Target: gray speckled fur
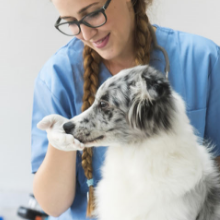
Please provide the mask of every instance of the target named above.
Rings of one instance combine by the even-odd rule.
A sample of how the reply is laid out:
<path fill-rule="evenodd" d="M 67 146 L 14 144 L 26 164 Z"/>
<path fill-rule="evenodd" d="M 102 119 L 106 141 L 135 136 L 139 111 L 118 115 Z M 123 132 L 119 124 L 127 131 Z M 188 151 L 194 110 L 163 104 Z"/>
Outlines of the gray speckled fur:
<path fill-rule="evenodd" d="M 176 111 L 171 88 L 166 78 L 158 71 L 148 66 L 140 66 L 123 71 L 108 80 L 97 91 L 95 103 L 85 112 L 71 120 L 73 124 L 73 129 L 69 132 L 76 138 L 85 143 L 94 140 L 105 138 L 107 143 L 109 142 L 114 143 L 115 139 L 117 144 L 134 143 L 152 136 L 156 135 L 162 130 L 166 132 L 172 131 L 172 126 L 173 115 Z M 192 219 L 191 212 L 189 212 L 188 220 L 220 220 L 220 191 L 218 171 L 214 166 L 213 173 L 208 176 L 204 177 L 203 181 L 198 183 L 196 188 L 186 194 L 184 199 L 188 201 L 189 205 L 201 207 L 196 219 Z M 104 100 L 109 105 L 105 108 L 101 108 L 101 100 Z"/>

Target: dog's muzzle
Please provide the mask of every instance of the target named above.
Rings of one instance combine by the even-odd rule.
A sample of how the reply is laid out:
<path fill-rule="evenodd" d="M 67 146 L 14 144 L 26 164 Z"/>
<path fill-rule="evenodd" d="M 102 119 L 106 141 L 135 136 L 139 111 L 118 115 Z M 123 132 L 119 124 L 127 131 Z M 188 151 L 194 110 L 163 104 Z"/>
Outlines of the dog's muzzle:
<path fill-rule="evenodd" d="M 63 128 L 67 134 L 73 134 L 74 128 L 75 128 L 75 124 L 72 123 L 72 122 L 68 122 L 64 124 L 63 127 Z"/>

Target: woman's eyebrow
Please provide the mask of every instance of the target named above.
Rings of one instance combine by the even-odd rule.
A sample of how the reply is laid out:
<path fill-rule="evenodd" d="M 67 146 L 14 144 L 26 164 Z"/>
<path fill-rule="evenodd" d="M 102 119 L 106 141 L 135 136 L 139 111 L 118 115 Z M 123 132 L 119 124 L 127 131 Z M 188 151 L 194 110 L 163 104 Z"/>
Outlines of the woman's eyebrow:
<path fill-rule="evenodd" d="M 78 13 L 78 14 L 82 14 L 84 12 L 90 7 L 99 3 L 100 2 L 97 2 L 93 3 L 81 9 Z"/>
<path fill-rule="evenodd" d="M 74 19 L 74 17 L 68 16 L 63 16 L 65 17 L 60 16 L 61 19 L 68 19 L 69 18 Z"/>
<path fill-rule="evenodd" d="M 99 3 L 100 2 L 97 2 L 93 3 L 81 9 L 78 13 L 78 14 L 82 14 L 84 12 L 90 7 Z M 61 19 L 68 19 L 69 18 L 74 19 L 74 17 L 70 16 L 60 16 Z"/>

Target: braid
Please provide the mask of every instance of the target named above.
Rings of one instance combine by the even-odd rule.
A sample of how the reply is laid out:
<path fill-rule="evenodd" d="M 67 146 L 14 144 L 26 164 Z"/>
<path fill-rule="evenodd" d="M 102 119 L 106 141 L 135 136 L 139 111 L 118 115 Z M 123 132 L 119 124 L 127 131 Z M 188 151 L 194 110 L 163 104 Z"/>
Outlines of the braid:
<path fill-rule="evenodd" d="M 149 26 L 150 24 L 147 16 L 145 12 L 147 4 L 144 0 L 135 0 L 134 8 L 136 23 L 135 35 L 136 59 L 136 65 L 144 64 L 148 64 L 150 60 L 150 55 L 152 38 L 150 33 Z M 89 47 L 85 46 L 83 51 L 84 63 L 84 89 L 83 102 L 81 110 L 84 111 L 90 107 L 94 101 L 94 95 L 96 92 L 98 87 L 98 83 L 99 65 L 101 61 L 101 58 L 99 54 Z M 93 178 L 92 171 L 92 148 L 84 148 L 82 156 L 82 165 L 86 178 L 89 180 Z M 89 198 L 87 206 L 87 217 L 92 217 L 92 213 L 95 207 L 94 200 L 94 190 L 93 186 L 89 186 Z M 151 2 L 151 0 L 148 1 Z"/>
<path fill-rule="evenodd" d="M 152 39 L 150 32 L 149 25 L 150 25 L 149 20 L 146 13 L 146 9 L 148 4 L 152 2 L 148 0 L 147 4 L 144 0 L 137 0 L 134 5 L 134 9 L 136 22 L 136 28 L 134 34 L 135 34 L 134 39 L 135 39 L 136 57 L 135 61 L 136 65 L 138 65 L 149 64 L 150 60 L 151 45 Z"/>
<path fill-rule="evenodd" d="M 94 94 L 95 94 L 98 87 L 98 83 L 99 65 L 101 61 L 101 57 L 93 50 L 87 46 L 85 46 L 84 49 L 83 53 L 84 61 L 84 89 L 83 102 L 81 110 L 84 111 L 90 107 L 94 101 Z M 92 148 L 86 148 L 83 150 L 82 159 L 82 167 L 83 167 L 86 178 L 89 180 L 93 178 L 92 171 Z M 89 198 L 87 208 L 87 216 L 90 218 L 95 207 L 94 206 L 94 191 L 93 186 L 89 186 Z"/>

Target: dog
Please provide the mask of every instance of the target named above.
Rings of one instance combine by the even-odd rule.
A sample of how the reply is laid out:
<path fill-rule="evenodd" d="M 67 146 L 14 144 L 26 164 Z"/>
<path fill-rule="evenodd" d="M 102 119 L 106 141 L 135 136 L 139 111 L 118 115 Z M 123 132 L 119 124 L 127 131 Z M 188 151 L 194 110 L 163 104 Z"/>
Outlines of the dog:
<path fill-rule="evenodd" d="M 171 87 L 164 75 L 152 67 L 145 65 L 123 70 L 103 83 L 97 91 L 93 105 L 83 113 L 73 118 L 63 126 L 66 133 L 72 135 L 87 147 L 109 146 L 107 150 L 106 157 L 101 171 L 102 177 L 95 190 L 95 197 L 96 209 L 94 213 L 99 220 L 191 220 L 220 220 L 220 196 L 219 173 L 209 146 L 201 145 L 187 116 L 184 101 Z"/>

